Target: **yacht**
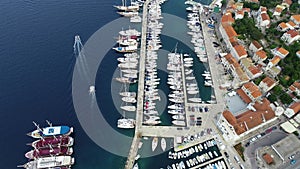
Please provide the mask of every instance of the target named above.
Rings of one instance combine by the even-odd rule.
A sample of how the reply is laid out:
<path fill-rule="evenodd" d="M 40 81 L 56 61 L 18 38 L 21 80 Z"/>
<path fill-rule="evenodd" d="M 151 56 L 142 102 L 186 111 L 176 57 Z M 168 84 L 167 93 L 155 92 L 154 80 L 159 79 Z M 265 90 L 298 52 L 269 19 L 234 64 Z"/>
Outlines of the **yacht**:
<path fill-rule="evenodd" d="M 35 160 L 29 162 L 23 165 L 17 166 L 19 167 L 23 167 L 27 169 L 31 169 L 48 168 L 61 167 L 73 165 L 75 161 L 75 159 L 70 156 L 52 156 L 48 157 L 42 157 Z"/>
<path fill-rule="evenodd" d="M 177 126 L 185 126 L 186 125 L 184 121 L 174 120 L 173 119 L 172 123 Z"/>
<path fill-rule="evenodd" d="M 138 164 L 137 162 L 132 169 L 139 169 Z"/>
<path fill-rule="evenodd" d="M 136 107 L 134 106 L 121 106 L 120 108 L 126 111 L 132 111 L 132 112 L 136 111 Z"/>
<path fill-rule="evenodd" d="M 122 118 L 123 119 L 118 119 L 117 123 L 117 127 L 119 128 L 123 128 L 127 129 L 130 128 L 134 128 L 135 122 L 135 120 L 134 119 L 130 119 Z"/>
<path fill-rule="evenodd" d="M 134 11 L 123 11 L 121 12 L 116 12 L 119 14 L 125 17 L 131 17 L 139 15 L 138 14 L 138 12 Z"/>
<path fill-rule="evenodd" d="M 190 98 L 187 100 L 197 103 L 201 103 L 202 101 L 202 99 L 200 98 Z"/>
<path fill-rule="evenodd" d="M 176 120 L 184 120 L 185 118 L 185 116 L 181 114 L 175 114 L 177 115 L 173 115 L 172 118 Z"/>
<path fill-rule="evenodd" d="M 122 101 L 129 103 L 136 103 L 136 99 L 132 97 L 122 97 Z"/>

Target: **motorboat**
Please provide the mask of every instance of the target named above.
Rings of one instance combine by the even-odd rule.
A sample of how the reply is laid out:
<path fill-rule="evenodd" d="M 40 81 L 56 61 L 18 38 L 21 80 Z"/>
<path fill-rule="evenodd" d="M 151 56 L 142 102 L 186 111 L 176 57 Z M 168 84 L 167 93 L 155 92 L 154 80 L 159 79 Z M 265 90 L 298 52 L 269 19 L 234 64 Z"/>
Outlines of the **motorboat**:
<path fill-rule="evenodd" d="M 134 119 L 120 118 L 122 119 L 118 119 L 117 123 L 117 127 L 120 128 L 128 129 L 133 128 L 134 128 L 135 124 L 135 120 Z"/>
<path fill-rule="evenodd" d="M 202 102 L 202 99 L 200 98 L 189 98 L 188 100 L 193 102 L 200 103 Z"/>
<path fill-rule="evenodd" d="M 157 148 L 158 142 L 158 137 L 154 137 L 152 141 L 152 151 L 153 151 Z"/>
<path fill-rule="evenodd" d="M 166 142 L 165 138 L 161 138 L 161 147 L 164 152 L 166 149 Z"/>
<path fill-rule="evenodd" d="M 136 111 L 136 107 L 134 106 L 121 106 L 120 108 L 126 111 L 131 111 L 132 112 Z"/>

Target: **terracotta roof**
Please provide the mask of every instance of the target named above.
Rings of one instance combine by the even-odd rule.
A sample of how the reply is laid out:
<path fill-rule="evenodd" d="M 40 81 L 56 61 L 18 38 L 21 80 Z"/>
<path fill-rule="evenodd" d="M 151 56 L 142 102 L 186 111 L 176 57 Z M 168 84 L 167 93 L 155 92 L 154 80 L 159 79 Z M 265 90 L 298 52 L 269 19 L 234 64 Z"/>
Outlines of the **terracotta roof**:
<path fill-rule="evenodd" d="M 285 33 L 288 34 L 289 34 L 291 38 L 293 38 L 297 36 L 298 35 L 300 34 L 295 30 L 290 30 Z"/>
<path fill-rule="evenodd" d="M 300 55 L 300 50 L 296 52 L 296 53 Z"/>
<path fill-rule="evenodd" d="M 223 26 L 228 37 L 231 38 L 237 36 L 237 34 L 233 27 L 229 25 L 223 25 Z"/>
<path fill-rule="evenodd" d="M 246 89 L 243 91 L 247 92 L 246 91 L 250 93 L 252 96 L 252 97 L 257 98 L 261 96 L 262 94 L 258 86 L 256 85 L 252 82 L 247 82 L 249 83 L 246 83 L 242 86 Z"/>
<path fill-rule="evenodd" d="M 292 15 L 291 18 L 292 18 L 298 22 L 300 22 L 300 14 L 296 14 L 298 15 Z"/>
<path fill-rule="evenodd" d="M 293 21 L 288 21 L 287 24 L 293 27 L 297 26 L 296 25 Z"/>
<path fill-rule="evenodd" d="M 275 58 L 274 56 L 270 62 L 272 62 L 273 65 L 277 65 L 281 59 L 279 56 L 275 56 Z"/>
<path fill-rule="evenodd" d="M 263 12 L 267 12 L 267 8 L 262 6 L 260 6 L 260 11 Z"/>
<path fill-rule="evenodd" d="M 228 54 L 223 57 L 227 60 L 227 61 L 229 64 L 233 64 L 238 62 L 236 60 L 229 52 Z"/>
<path fill-rule="evenodd" d="M 265 60 L 267 57 L 267 55 L 265 51 L 264 50 L 260 50 L 255 53 L 259 58 L 261 58 L 263 60 Z"/>
<path fill-rule="evenodd" d="M 288 108 L 293 109 L 294 112 L 297 113 L 300 111 L 300 102 L 297 102 L 293 104 Z"/>
<path fill-rule="evenodd" d="M 281 13 L 283 10 L 283 8 L 282 7 L 277 5 L 275 9 L 275 10 L 277 13 Z"/>
<path fill-rule="evenodd" d="M 237 89 L 237 93 L 241 98 L 244 102 L 248 104 L 252 102 L 251 101 L 250 97 L 248 97 L 246 93 L 241 89 Z"/>
<path fill-rule="evenodd" d="M 245 56 L 246 55 L 247 57 L 247 52 L 243 46 L 241 45 L 236 45 L 238 46 L 234 46 L 234 48 L 239 56 L 240 57 Z"/>
<path fill-rule="evenodd" d="M 248 15 L 251 11 L 251 9 L 249 8 L 243 8 L 243 11 L 248 13 Z"/>
<path fill-rule="evenodd" d="M 227 13 L 223 15 L 221 19 L 222 24 L 230 24 L 234 23 L 235 20 L 232 18 L 232 14 L 231 13 Z"/>
<path fill-rule="evenodd" d="M 268 14 L 267 13 L 263 13 L 262 12 L 261 17 L 263 21 L 268 20 L 270 20 L 270 18 Z"/>
<path fill-rule="evenodd" d="M 288 53 L 290 52 L 285 49 L 281 47 L 276 49 L 278 50 L 277 51 L 281 53 L 281 54 L 286 56 L 286 55 L 290 54 Z"/>
<path fill-rule="evenodd" d="M 267 121 L 275 117 L 275 113 L 270 106 L 270 102 L 266 99 L 264 99 L 260 102 L 254 102 L 256 103 L 252 106 L 257 110 L 255 111 L 249 110 L 237 116 L 236 117 L 238 123 L 239 125 L 237 126 L 242 128 L 238 130 L 241 131 L 246 131 L 247 129 L 245 125 L 246 124 L 248 128 L 249 129 L 253 128 L 259 125 L 264 122 L 265 119 Z"/>
<path fill-rule="evenodd" d="M 281 22 L 278 26 L 282 28 L 283 29 L 288 28 L 287 24 L 285 22 Z"/>
<path fill-rule="evenodd" d="M 288 88 L 292 91 L 296 91 L 297 89 L 300 90 L 300 83 L 296 81 Z"/>
<path fill-rule="evenodd" d="M 242 10 L 238 10 L 237 13 L 239 15 L 243 15 L 244 17 L 244 11 Z"/>
<path fill-rule="evenodd" d="M 235 117 L 230 111 L 226 110 L 223 112 L 224 119 L 225 118 L 228 122 L 229 123 L 232 125 L 234 125 L 238 122 L 237 121 Z"/>
<path fill-rule="evenodd" d="M 261 46 L 260 43 L 255 40 L 253 42 L 252 40 L 252 44 L 258 49 L 263 47 Z"/>
<path fill-rule="evenodd" d="M 233 47 L 237 45 L 239 45 L 239 44 L 236 38 L 234 37 L 230 38 L 229 40 Z"/>
<path fill-rule="evenodd" d="M 249 66 L 248 69 L 252 74 L 253 75 L 257 75 L 255 74 L 261 73 L 261 70 L 257 67 L 253 65 L 251 66 Z"/>
<path fill-rule="evenodd" d="M 268 77 L 266 77 L 261 81 L 264 83 L 269 87 L 270 87 L 276 83 L 277 82 L 273 79 L 267 76 Z"/>
<path fill-rule="evenodd" d="M 293 3 L 292 0 L 283 0 L 283 2 L 287 3 L 285 4 L 291 5 Z"/>
<path fill-rule="evenodd" d="M 263 158 L 269 166 L 271 164 L 273 163 L 273 159 L 270 154 L 267 154 L 267 153 L 263 155 Z"/>

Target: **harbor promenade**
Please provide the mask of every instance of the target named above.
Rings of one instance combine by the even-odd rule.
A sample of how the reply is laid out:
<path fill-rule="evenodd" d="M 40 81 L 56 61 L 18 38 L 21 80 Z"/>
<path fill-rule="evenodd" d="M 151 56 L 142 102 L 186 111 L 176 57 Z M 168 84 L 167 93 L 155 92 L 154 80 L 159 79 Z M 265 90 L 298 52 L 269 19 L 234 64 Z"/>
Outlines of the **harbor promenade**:
<path fill-rule="evenodd" d="M 144 89 L 145 69 L 146 46 L 146 39 L 147 25 L 147 21 L 148 5 L 150 1 L 151 0 L 146 0 L 143 6 L 142 25 L 141 43 L 140 54 L 139 71 L 138 90 L 137 105 L 136 116 L 135 133 L 129 153 L 125 167 L 125 169 L 132 169 L 134 164 L 135 158 L 137 154 L 138 150 L 138 145 L 140 140 L 141 134 L 140 130 L 142 126 L 143 114 L 143 109 Z"/>

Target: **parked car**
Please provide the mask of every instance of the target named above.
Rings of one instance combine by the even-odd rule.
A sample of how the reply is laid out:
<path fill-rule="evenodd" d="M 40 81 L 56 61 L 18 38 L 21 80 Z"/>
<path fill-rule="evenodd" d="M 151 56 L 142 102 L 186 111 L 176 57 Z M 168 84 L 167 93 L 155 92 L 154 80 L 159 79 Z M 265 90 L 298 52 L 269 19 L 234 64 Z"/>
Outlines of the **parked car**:
<path fill-rule="evenodd" d="M 224 152 L 224 154 L 228 159 L 229 157 L 229 156 L 227 152 Z"/>

